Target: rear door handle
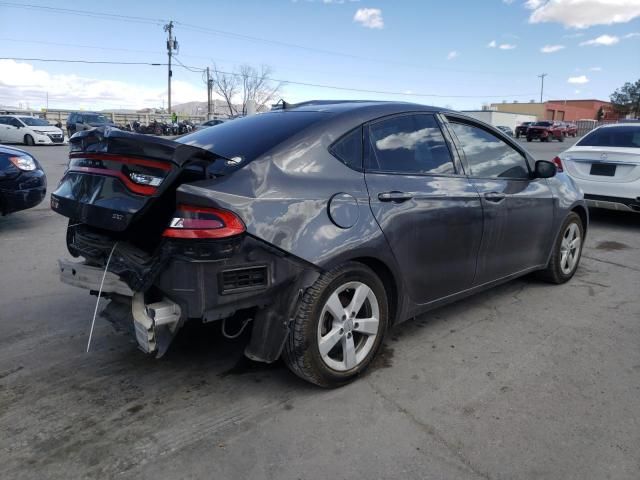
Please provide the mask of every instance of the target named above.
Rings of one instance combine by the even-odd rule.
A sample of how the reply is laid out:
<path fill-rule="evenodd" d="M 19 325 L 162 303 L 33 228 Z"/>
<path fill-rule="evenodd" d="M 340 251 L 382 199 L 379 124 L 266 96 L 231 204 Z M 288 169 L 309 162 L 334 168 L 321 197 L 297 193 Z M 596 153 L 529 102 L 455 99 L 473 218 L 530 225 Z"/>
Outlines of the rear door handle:
<path fill-rule="evenodd" d="M 390 191 L 392 192 L 384 192 L 378 194 L 378 199 L 383 202 L 395 202 L 400 203 L 411 199 L 416 195 L 410 192 Z"/>
<path fill-rule="evenodd" d="M 488 201 L 496 203 L 500 203 L 502 201 L 506 198 L 506 194 L 498 192 L 488 192 L 484 194 L 485 199 Z"/>

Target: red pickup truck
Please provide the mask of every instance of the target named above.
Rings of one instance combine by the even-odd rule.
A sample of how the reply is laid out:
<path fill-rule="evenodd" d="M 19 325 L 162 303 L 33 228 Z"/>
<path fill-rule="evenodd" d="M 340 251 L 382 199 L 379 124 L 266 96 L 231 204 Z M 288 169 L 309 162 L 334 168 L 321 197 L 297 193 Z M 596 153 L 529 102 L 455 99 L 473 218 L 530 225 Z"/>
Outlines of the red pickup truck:
<path fill-rule="evenodd" d="M 549 121 L 539 121 L 529 126 L 527 130 L 527 142 L 530 142 L 536 138 L 543 142 L 547 142 L 551 139 L 555 139 L 563 143 L 565 134 L 565 128 L 558 123 Z"/>

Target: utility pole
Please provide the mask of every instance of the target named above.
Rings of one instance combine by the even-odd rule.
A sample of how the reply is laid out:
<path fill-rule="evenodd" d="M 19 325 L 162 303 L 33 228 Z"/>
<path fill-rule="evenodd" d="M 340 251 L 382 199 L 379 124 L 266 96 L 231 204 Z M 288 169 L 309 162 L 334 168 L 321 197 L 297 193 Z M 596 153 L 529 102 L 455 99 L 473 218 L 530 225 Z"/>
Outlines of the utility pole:
<path fill-rule="evenodd" d="M 543 101 L 544 82 L 544 78 L 548 75 L 547 73 L 543 73 L 543 74 L 538 75 L 538 78 L 541 78 L 541 86 L 540 99 L 540 103 L 544 102 Z"/>
<path fill-rule="evenodd" d="M 178 44 L 177 39 L 173 37 L 173 21 L 170 21 L 168 24 L 164 25 L 164 31 L 169 33 L 168 34 L 167 44 L 166 42 L 168 57 L 168 112 L 171 116 L 171 81 L 172 75 L 171 62 L 173 53 L 178 50 Z"/>
<path fill-rule="evenodd" d="M 206 68 L 207 88 L 207 120 L 211 120 L 211 116 L 212 86 L 213 80 L 211 79 L 210 72 L 210 68 L 208 67 Z"/>

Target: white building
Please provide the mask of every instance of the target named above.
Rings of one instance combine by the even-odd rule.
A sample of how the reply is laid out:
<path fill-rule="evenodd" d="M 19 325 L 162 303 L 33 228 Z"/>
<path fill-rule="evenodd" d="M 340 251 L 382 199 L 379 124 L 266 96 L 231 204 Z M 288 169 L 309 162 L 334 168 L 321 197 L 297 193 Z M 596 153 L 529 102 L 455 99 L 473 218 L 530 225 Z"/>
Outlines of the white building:
<path fill-rule="evenodd" d="M 516 126 L 524 122 L 533 122 L 537 121 L 537 117 L 534 115 L 515 113 L 494 111 L 492 110 L 471 110 L 469 111 L 462 111 L 461 113 L 494 126 L 507 126 L 514 130 Z"/>

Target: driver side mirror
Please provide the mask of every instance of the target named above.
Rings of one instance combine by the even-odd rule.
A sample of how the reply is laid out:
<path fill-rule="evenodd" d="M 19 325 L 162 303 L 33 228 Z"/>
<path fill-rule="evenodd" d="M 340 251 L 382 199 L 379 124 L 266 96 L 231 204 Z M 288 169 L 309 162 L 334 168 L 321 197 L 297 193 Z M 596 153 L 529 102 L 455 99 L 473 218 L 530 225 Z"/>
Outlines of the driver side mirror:
<path fill-rule="evenodd" d="M 535 178 L 550 178 L 555 176 L 557 171 L 556 165 L 552 162 L 544 160 L 538 160 L 535 164 L 535 170 L 534 172 Z"/>

